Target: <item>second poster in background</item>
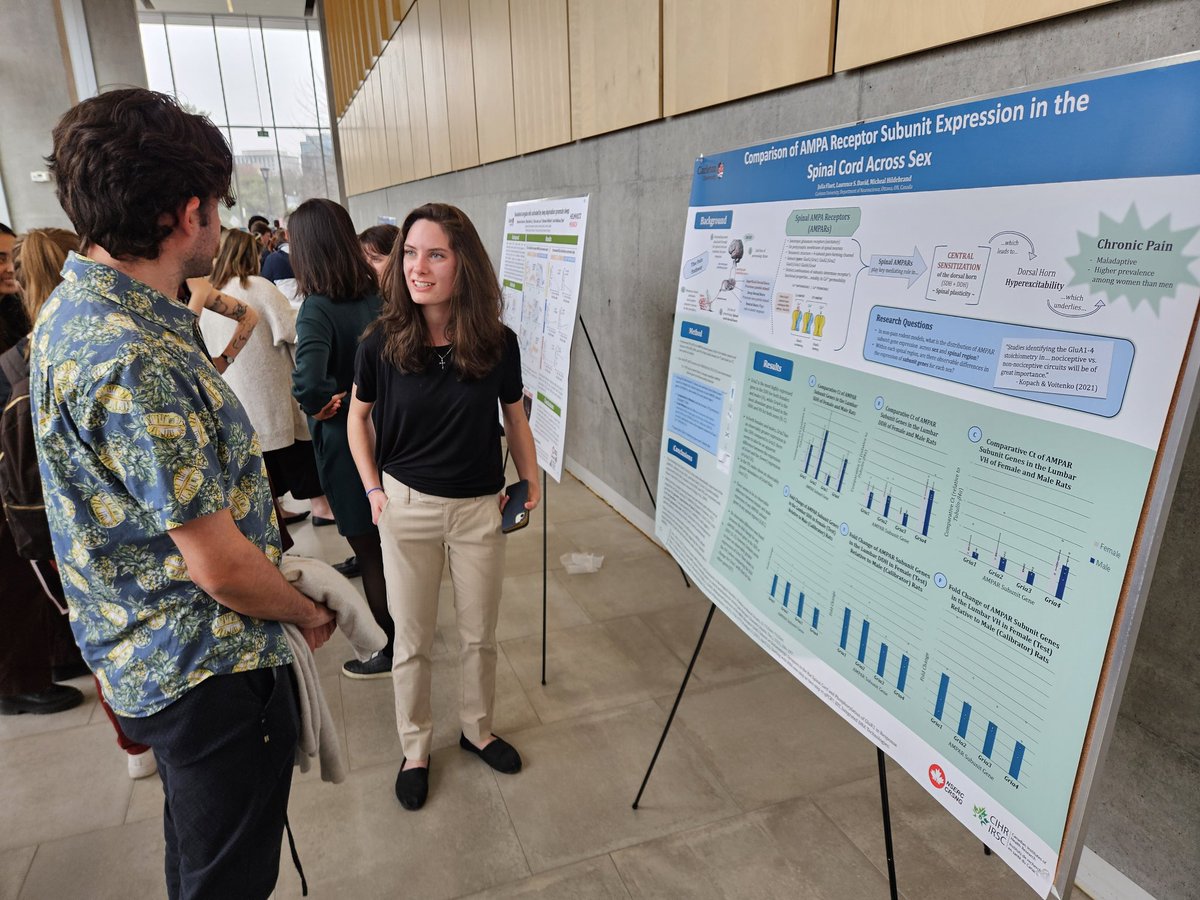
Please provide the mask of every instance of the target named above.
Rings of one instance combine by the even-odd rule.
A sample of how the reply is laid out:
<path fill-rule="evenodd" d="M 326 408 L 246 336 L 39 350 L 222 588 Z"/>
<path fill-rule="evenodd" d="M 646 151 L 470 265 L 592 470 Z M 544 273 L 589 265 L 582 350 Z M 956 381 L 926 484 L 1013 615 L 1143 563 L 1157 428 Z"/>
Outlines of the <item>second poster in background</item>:
<path fill-rule="evenodd" d="M 539 466 L 560 481 L 564 454 L 571 345 L 577 313 L 589 197 L 576 198 L 531 200 L 507 204 L 500 270 L 503 298 L 503 322 L 517 334 L 520 345 L 526 409 L 535 439 Z"/>

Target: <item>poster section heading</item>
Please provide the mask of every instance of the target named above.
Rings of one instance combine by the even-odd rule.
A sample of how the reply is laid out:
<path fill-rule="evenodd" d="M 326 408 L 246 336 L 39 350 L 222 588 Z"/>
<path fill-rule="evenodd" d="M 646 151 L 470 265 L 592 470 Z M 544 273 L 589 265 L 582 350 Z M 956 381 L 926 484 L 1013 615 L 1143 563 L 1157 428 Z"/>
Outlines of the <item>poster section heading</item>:
<path fill-rule="evenodd" d="M 521 352 L 524 403 L 535 439 L 539 466 L 559 481 L 564 457 L 569 386 L 570 351 L 577 312 L 586 229 L 588 197 L 515 202 L 507 205 L 500 267 L 504 323 L 517 334 Z"/>
<path fill-rule="evenodd" d="M 1042 88 L 813 133 L 700 158 L 696 161 L 690 207 L 779 200 L 964 188 L 1191 174 L 1200 173 L 1200 132 L 1188 110 L 1159 99 L 1200 95 L 1200 61 Z M 769 181 L 760 175 L 770 169 Z"/>

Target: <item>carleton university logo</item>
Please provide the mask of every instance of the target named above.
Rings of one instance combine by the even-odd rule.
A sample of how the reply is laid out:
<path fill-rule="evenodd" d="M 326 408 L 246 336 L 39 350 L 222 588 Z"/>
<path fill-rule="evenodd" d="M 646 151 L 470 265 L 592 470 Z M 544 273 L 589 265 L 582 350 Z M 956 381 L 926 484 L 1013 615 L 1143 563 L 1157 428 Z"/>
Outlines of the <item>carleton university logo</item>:
<path fill-rule="evenodd" d="M 930 782 L 935 789 L 942 790 L 945 788 L 947 781 L 945 773 L 941 766 L 935 763 L 931 765 L 928 770 L 928 775 Z"/>

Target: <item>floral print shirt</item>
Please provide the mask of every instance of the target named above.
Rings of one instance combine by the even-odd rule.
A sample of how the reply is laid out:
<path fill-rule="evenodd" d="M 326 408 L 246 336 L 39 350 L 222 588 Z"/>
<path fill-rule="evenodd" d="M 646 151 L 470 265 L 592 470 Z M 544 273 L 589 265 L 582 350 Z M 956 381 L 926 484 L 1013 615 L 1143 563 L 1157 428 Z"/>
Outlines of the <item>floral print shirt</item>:
<path fill-rule="evenodd" d="M 292 660 L 280 624 L 246 617 L 222 606 L 190 580 L 184 560 L 167 532 L 183 523 L 228 508 L 242 534 L 278 564 L 279 534 L 259 441 L 239 403 L 196 341 L 193 314 L 181 303 L 87 257 L 71 254 L 62 270 L 65 279 L 44 306 L 34 329 L 31 360 L 31 391 L 37 449 L 49 521 L 74 636 L 113 710 L 122 716 L 141 717 L 158 712 L 209 676 L 286 664 Z"/>

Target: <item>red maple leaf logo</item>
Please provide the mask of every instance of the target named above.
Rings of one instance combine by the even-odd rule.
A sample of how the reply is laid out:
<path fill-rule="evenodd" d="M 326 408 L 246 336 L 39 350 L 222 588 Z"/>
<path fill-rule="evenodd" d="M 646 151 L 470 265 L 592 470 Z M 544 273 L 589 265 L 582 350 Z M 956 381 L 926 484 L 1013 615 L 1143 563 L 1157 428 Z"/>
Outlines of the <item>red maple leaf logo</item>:
<path fill-rule="evenodd" d="M 928 774 L 929 780 L 934 787 L 939 790 L 944 789 L 946 782 L 946 776 L 944 771 L 939 764 L 933 764 L 929 767 Z"/>

